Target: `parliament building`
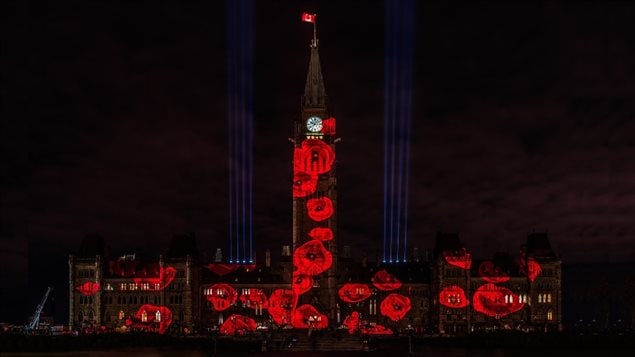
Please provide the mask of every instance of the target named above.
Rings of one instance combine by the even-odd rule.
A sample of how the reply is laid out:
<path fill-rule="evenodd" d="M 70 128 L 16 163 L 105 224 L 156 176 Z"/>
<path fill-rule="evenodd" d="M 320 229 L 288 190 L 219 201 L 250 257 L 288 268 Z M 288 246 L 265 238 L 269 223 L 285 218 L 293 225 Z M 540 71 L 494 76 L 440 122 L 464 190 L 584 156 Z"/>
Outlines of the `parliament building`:
<path fill-rule="evenodd" d="M 276 259 L 272 259 L 271 249 L 267 249 L 263 260 L 256 261 L 227 261 L 220 252 L 213 257 L 200 255 L 194 235 L 175 236 L 164 253 L 147 262 L 134 254 L 114 255 L 105 250 L 104 240 L 97 236 L 86 237 L 78 251 L 69 257 L 69 323 L 73 329 L 124 331 L 144 330 L 176 334 L 203 333 L 239 334 L 266 329 L 290 328 L 301 329 L 343 328 L 352 334 L 377 334 L 420 333 L 463 334 L 477 331 L 503 329 L 530 331 L 558 331 L 562 329 L 561 259 L 552 249 L 547 233 L 530 234 L 515 257 L 505 253 L 496 253 L 489 259 L 475 260 L 456 234 L 438 233 L 433 249 L 420 251 L 415 248 L 408 252 L 409 260 L 396 263 L 369 260 L 366 256 L 354 260 L 351 248 L 339 241 L 337 232 L 336 123 L 330 112 L 320 64 L 317 38 L 311 42 L 309 67 L 299 115 L 293 124 L 293 178 L 290 189 L 291 193 L 293 233 L 288 245 L 275 249 Z"/>

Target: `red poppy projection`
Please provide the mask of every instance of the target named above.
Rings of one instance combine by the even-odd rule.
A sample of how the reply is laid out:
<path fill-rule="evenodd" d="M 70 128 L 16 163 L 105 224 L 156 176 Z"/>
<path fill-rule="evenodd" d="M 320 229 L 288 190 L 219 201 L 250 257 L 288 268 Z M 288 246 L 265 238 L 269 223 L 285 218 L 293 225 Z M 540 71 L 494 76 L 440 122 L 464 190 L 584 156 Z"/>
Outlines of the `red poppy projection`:
<path fill-rule="evenodd" d="M 328 319 L 326 315 L 319 313 L 316 308 L 309 304 L 306 304 L 299 307 L 293 312 L 293 316 L 292 325 L 295 328 L 309 328 L 311 327 L 319 329 L 328 328 Z"/>
<path fill-rule="evenodd" d="M 348 329 L 349 334 L 353 334 L 359 329 L 360 323 L 359 313 L 357 311 L 353 311 L 343 322 L 343 326 Z"/>
<path fill-rule="evenodd" d="M 375 274 L 371 280 L 376 288 L 385 291 L 389 291 L 397 289 L 403 284 L 395 277 L 389 273 L 385 270 L 378 270 Z"/>
<path fill-rule="evenodd" d="M 465 292 L 461 287 L 454 285 L 443 288 L 439 295 L 439 302 L 443 305 L 450 308 L 463 308 L 469 305 L 469 299 L 466 297 Z"/>
<path fill-rule="evenodd" d="M 483 261 L 479 266 L 479 274 L 481 278 L 487 282 L 494 283 L 500 283 L 505 282 L 511 280 L 507 273 L 503 271 L 500 267 L 496 266 L 492 261 Z"/>
<path fill-rule="evenodd" d="M 360 302 L 365 300 L 371 296 L 371 290 L 367 284 L 355 283 L 347 283 L 339 289 L 338 294 L 341 300 L 350 303 L 355 303 Z"/>
<path fill-rule="evenodd" d="M 308 216 L 313 220 L 318 222 L 323 221 L 329 218 L 333 215 L 334 211 L 333 203 L 330 198 L 326 197 L 317 198 L 309 199 L 306 205 L 307 205 Z"/>
<path fill-rule="evenodd" d="M 301 295 L 309 291 L 313 286 L 313 280 L 312 276 L 305 273 L 302 273 L 296 270 L 293 274 L 292 288 L 297 295 Z"/>
<path fill-rule="evenodd" d="M 321 131 L 323 134 L 330 135 L 335 135 L 336 133 L 336 119 L 332 117 L 326 119 L 322 121 L 323 126 Z"/>
<path fill-rule="evenodd" d="M 176 275 L 176 269 L 173 267 L 168 267 L 164 268 L 160 267 L 157 275 L 155 270 L 155 272 L 148 272 L 146 277 L 136 277 L 133 279 L 136 284 L 149 283 L 153 287 L 158 285 L 159 286 L 158 290 L 162 290 L 166 287 L 172 282 Z"/>
<path fill-rule="evenodd" d="M 239 264 L 217 263 L 211 263 L 204 266 L 208 269 L 217 275 L 222 276 L 230 273 L 238 269 L 240 266 Z"/>
<path fill-rule="evenodd" d="M 408 312 L 411 308 L 411 302 L 409 298 L 405 296 L 398 294 L 394 293 L 389 295 L 381 302 L 380 306 L 380 310 L 381 314 L 389 318 L 394 321 L 398 321 L 402 319 Z"/>
<path fill-rule="evenodd" d="M 522 273 L 526 274 L 531 282 L 532 282 L 540 275 L 542 270 L 540 264 L 531 257 L 527 258 L 522 254 L 519 260 L 519 269 Z"/>
<path fill-rule="evenodd" d="M 284 325 L 291 324 L 293 316 L 293 312 L 297 303 L 297 296 L 293 290 L 283 289 L 276 289 L 271 295 L 269 299 L 269 306 L 268 311 L 275 323 L 279 325 Z"/>
<path fill-rule="evenodd" d="M 365 326 L 360 329 L 360 332 L 365 335 L 391 335 L 393 334 L 392 330 L 382 325 L 375 324 L 377 325 L 371 325 Z"/>
<path fill-rule="evenodd" d="M 215 311 L 223 311 L 227 309 L 236 302 L 237 298 L 237 292 L 233 287 L 228 284 L 223 283 L 219 283 L 213 285 L 209 287 L 210 294 L 206 296 L 207 300 L 211 302 L 212 306 Z"/>
<path fill-rule="evenodd" d="M 474 310 L 492 317 L 500 317 L 519 311 L 525 306 L 520 300 L 518 295 L 506 288 L 495 285 L 491 283 L 483 285 L 476 290 L 473 296 L 473 306 Z"/>
<path fill-rule="evenodd" d="M 135 318 L 141 321 L 141 323 L 159 323 L 159 328 L 158 332 L 161 334 L 165 333 L 167 329 L 172 322 L 172 313 L 170 309 L 164 306 L 157 306 L 149 304 L 146 304 L 141 306 L 135 315 Z M 128 324 L 127 320 L 125 324 Z"/>
<path fill-rule="evenodd" d="M 240 301 L 245 304 L 249 307 L 254 309 L 263 308 L 267 308 L 267 304 L 268 300 L 266 295 L 262 289 L 250 288 L 245 291 L 240 297 Z"/>
<path fill-rule="evenodd" d="M 96 282 L 84 282 L 84 283 L 77 287 L 76 290 L 78 290 L 82 295 L 87 296 L 91 296 L 98 292 L 100 288 L 100 284 Z"/>
<path fill-rule="evenodd" d="M 220 333 L 224 335 L 236 335 L 234 334 L 242 335 L 246 332 L 251 331 L 255 331 L 257 327 L 256 321 L 251 318 L 241 315 L 233 314 L 224 321 L 220 328 Z"/>
<path fill-rule="evenodd" d="M 454 252 L 446 251 L 443 253 L 445 261 L 449 264 L 466 270 L 470 269 L 472 261 L 471 254 L 464 249 Z"/>
<path fill-rule="evenodd" d="M 293 197 L 298 198 L 305 197 L 315 192 L 317 186 L 318 178 L 317 174 L 310 174 L 302 171 L 294 172 L 293 185 Z"/>
<path fill-rule="evenodd" d="M 326 228 L 318 227 L 317 228 L 313 228 L 308 234 L 311 238 L 321 241 L 329 241 L 333 239 L 334 235 L 333 236 L 333 232 L 330 228 Z"/>
<path fill-rule="evenodd" d="M 294 173 L 303 172 L 308 174 L 319 175 L 329 172 L 335 160 L 335 153 L 332 147 L 321 140 L 315 139 L 307 139 L 302 142 L 301 147 L 294 149 Z"/>
<path fill-rule="evenodd" d="M 293 264 L 297 267 L 299 274 L 317 275 L 325 271 L 331 267 L 332 263 L 332 254 L 326 249 L 321 241 L 315 240 L 310 240 L 295 250 L 293 257 Z"/>

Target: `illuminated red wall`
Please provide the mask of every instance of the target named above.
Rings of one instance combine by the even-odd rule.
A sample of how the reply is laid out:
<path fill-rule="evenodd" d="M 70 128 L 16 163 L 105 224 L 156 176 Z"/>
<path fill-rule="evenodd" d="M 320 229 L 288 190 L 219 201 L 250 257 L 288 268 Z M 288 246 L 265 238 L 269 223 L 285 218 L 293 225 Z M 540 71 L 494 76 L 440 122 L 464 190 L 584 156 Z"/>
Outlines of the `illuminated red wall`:
<path fill-rule="evenodd" d="M 487 282 L 494 283 L 501 283 L 510 280 L 510 278 L 507 273 L 503 271 L 500 267 L 496 266 L 492 261 L 483 261 L 479 266 L 479 276 Z"/>
<path fill-rule="evenodd" d="M 452 308 L 463 308 L 469 305 L 469 300 L 466 296 L 465 291 L 461 287 L 454 285 L 450 285 L 452 286 L 447 286 L 442 289 L 439 294 L 439 303 L 447 307 Z"/>
<path fill-rule="evenodd" d="M 292 324 L 294 328 L 307 328 L 311 327 L 321 329 L 328 327 L 328 319 L 326 315 L 320 313 L 316 308 L 309 304 L 305 304 L 297 308 L 293 313 L 293 317 Z"/>
<path fill-rule="evenodd" d="M 330 135 L 335 135 L 336 133 L 336 119 L 332 117 L 323 120 L 323 126 L 321 131 L 323 134 Z"/>
<path fill-rule="evenodd" d="M 158 332 L 161 334 L 165 333 L 167 329 L 172 323 L 172 311 L 168 308 L 164 306 L 159 306 L 148 304 L 146 304 L 141 306 L 135 314 L 135 318 L 140 322 L 141 326 L 149 327 L 157 324 L 155 320 L 157 311 L 160 311 L 161 320 L 158 324 Z M 142 322 L 143 311 L 145 311 L 147 315 L 147 322 Z M 126 325 L 130 326 L 131 322 L 126 321 Z"/>
<path fill-rule="evenodd" d="M 76 288 L 82 295 L 89 296 L 93 295 L 99 291 L 100 287 L 99 283 L 95 282 L 84 282 L 84 283 Z"/>
<path fill-rule="evenodd" d="M 315 192 L 317 186 L 318 178 L 317 174 L 310 174 L 302 171 L 294 172 L 293 185 L 293 197 L 296 198 L 305 197 Z"/>
<path fill-rule="evenodd" d="M 159 266 L 158 274 L 148 273 L 144 276 L 136 276 L 133 280 L 136 284 L 149 283 L 153 289 L 158 283 L 159 287 L 159 290 L 163 290 L 172 282 L 176 275 L 176 269 L 169 266 L 165 268 Z"/>
<path fill-rule="evenodd" d="M 333 203 L 330 198 L 326 197 L 319 198 L 315 198 L 307 200 L 307 212 L 309 217 L 316 222 L 320 222 L 325 220 L 329 218 L 333 215 L 334 211 Z"/>
<path fill-rule="evenodd" d="M 338 294 L 341 300 L 350 303 L 355 303 L 360 302 L 365 300 L 371 296 L 371 290 L 367 284 L 353 283 L 347 283 L 340 288 Z"/>
<path fill-rule="evenodd" d="M 211 294 L 206 296 L 207 300 L 211 302 L 212 306 L 215 311 L 223 311 L 227 309 L 236 302 L 237 298 L 237 292 L 231 285 L 223 283 L 218 283 L 210 286 Z"/>
<path fill-rule="evenodd" d="M 292 288 L 297 295 L 301 295 L 309 291 L 313 286 L 313 280 L 312 276 L 305 273 L 299 271 L 295 271 L 293 274 Z"/>
<path fill-rule="evenodd" d="M 397 289 L 403 284 L 395 277 L 389 273 L 385 270 L 378 270 L 375 274 L 371 280 L 376 288 L 385 291 L 389 291 Z"/>
<path fill-rule="evenodd" d="M 327 270 L 332 264 L 332 254 L 326 249 L 321 241 L 315 240 L 310 240 L 305 243 L 296 249 L 293 256 L 293 262 L 299 273 L 310 275 L 317 275 Z"/>
<path fill-rule="evenodd" d="M 267 308 L 267 304 L 268 300 L 266 295 L 262 289 L 250 288 L 245 293 L 240 296 L 240 301 L 245 304 L 249 307 L 254 309 L 258 309 L 258 307 Z"/>
<path fill-rule="evenodd" d="M 542 270 L 540 264 L 531 257 L 527 257 L 522 253 L 519 259 L 519 269 L 523 274 L 527 275 L 530 281 L 532 282 L 541 274 Z"/>
<path fill-rule="evenodd" d="M 347 316 L 343 322 L 343 326 L 348 329 L 349 334 L 354 334 L 359 329 L 360 325 L 360 319 L 358 311 L 354 311 L 350 314 L 352 315 Z"/>
<path fill-rule="evenodd" d="M 313 228 L 309 233 L 309 236 L 314 239 L 322 241 L 329 241 L 333 239 L 333 231 L 329 228 L 319 227 L 315 227 L 317 228 Z"/>
<path fill-rule="evenodd" d="M 219 263 L 211 263 L 204 266 L 208 269 L 217 275 L 222 276 L 230 273 L 238 269 L 240 266 L 239 264 Z"/>
<path fill-rule="evenodd" d="M 298 297 L 293 290 L 283 289 L 276 289 L 271 295 L 269 299 L 269 306 L 268 311 L 274 322 L 279 325 L 283 326 L 292 323 L 293 312 L 297 304 Z"/>
<path fill-rule="evenodd" d="M 378 325 L 371 325 L 363 326 L 360 330 L 360 332 L 364 335 L 391 335 L 393 334 L 392 330 L 382 325 L 376 324 Z"/>
<path fill-rule="evenodd" d="M 402 319 L 408 312 L 411 308 L 411 302 L 409 298 L 400 294 L 392 293 L 383 300 L 380 305 L 380 310 L 381 314 L 387 317 L 393 321 L 398 321 Z"/>
<path fill-rule="evenodd" d="M 454 252 L 446 251 L 443 253 L 445 261 L 449 264 L 455 266 L 459 267 L 466 270 L 470 269 L 472 261 L 470 252 L 469 254 L 464 248 L 463 250 Z"/>
<path fill-rule="evenodd" d="M 236 334 L 241 335 L 249 331 L 256 331 L 257 325 L 255 321 L 251 318 L 242 315 L 234 314 L 226 319 L 220 328 L 220 333 L 224 335 L 234 335 Z"/>
<path fill-rule="evenodd" d="M 318 175 L 329 172 L 335 160 L 335 153 L 331 146 L 321 140 L 315 139 L 307 139 L 302 142 L 301 147 L 294 150 L 294 173 L 301 172 Z"/>
<path fill-rule="evenodd" d="M 473 307 L 475 311 L 479 312 L 491 317 L 501 317 L 520 310 L 525 306 L 519 299 L 519 296 L 507 288 L 495 285 L 490 282 L 479 287 L 475 292 L 472 299 L 473 303 Z"/>

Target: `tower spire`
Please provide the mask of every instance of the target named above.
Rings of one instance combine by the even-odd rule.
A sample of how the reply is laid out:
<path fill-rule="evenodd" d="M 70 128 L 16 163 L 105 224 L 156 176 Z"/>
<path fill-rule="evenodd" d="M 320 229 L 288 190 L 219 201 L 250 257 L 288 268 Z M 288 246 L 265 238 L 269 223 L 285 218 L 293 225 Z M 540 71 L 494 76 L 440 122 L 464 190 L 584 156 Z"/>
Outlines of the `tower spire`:
<path fill-rule="evenodd" d="M 311 53 L 304 94 L 303 99 L 303 107 L 326 108 L 326 101 L 327 97 L 320 64 L 316 26 L 315 21 L 313 21 L 314 28 L 314 32 L 310 47 Z"/>

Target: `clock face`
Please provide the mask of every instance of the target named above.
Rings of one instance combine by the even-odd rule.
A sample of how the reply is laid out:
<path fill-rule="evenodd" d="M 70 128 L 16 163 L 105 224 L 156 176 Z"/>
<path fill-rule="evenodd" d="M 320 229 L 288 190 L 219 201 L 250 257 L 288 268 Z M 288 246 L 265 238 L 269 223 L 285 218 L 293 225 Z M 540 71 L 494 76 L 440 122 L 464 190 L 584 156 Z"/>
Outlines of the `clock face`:
<path fill-rule="evenodd" d="M 321 131 L 323 126 L 321 117 L 313 116 L 307 119 L 307 129 L 311 132 L 316 133 Z"/>

